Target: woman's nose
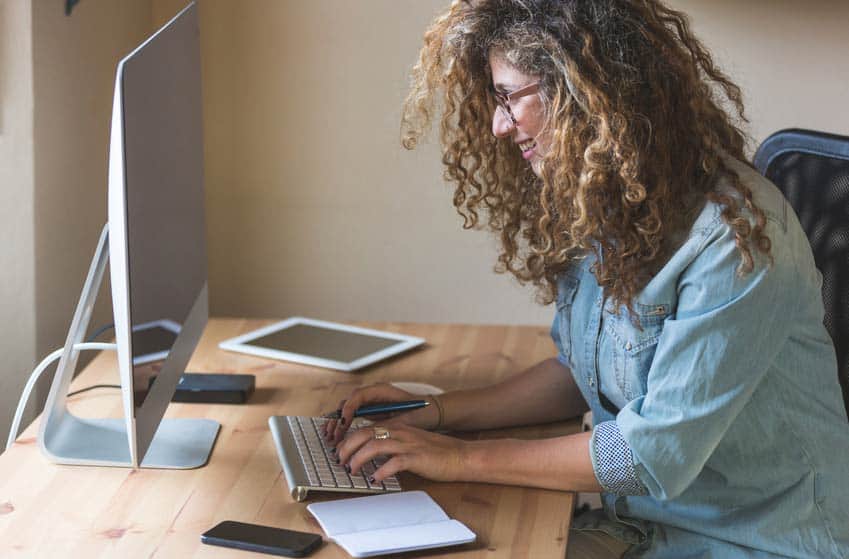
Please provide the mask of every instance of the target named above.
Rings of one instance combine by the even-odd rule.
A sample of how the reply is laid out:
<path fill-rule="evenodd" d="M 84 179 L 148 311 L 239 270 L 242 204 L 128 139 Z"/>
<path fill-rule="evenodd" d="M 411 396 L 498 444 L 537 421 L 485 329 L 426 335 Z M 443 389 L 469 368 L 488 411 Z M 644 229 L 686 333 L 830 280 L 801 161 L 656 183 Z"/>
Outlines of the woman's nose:
<path fill-rule="evenodd" d="M 493 116 L 492 127 L 492 131 L 495 136 L 499 138 L 502 138 L 506 136 L 511 132 L 515 125 L 512 119 L 500 107 L 495 109 Z"/>

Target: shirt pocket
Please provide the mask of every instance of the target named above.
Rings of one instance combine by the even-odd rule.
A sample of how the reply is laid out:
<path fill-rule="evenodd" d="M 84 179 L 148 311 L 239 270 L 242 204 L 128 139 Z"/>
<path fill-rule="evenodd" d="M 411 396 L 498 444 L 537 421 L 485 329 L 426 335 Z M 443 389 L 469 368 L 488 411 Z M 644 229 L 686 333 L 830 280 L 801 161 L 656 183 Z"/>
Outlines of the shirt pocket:
<path fill-rule="evenodd" d="M 556 318 L 556 323 L 551 335 L 556 336 L 557 345 L 560 352 L 567 362 L 572 366 L 572 313 L 573 305 L 579 282 L 578 278 L 568 274 L 563 274 L 557 279 Z"/>
<path fill-rule="evenodd" d="M 663 327 L 664 322 L 671 312 L 671 305 L 665 303 L 645 304 L 634 301 L 633 306 L 640 325 L 634 323 L 629 312 L 623 307 L 618 315 L 608 314 L 605 318 L 605 330 L 611 339 L 612 355 L 608 356 L 612 362 L 615 380 L 625 399 L 629 401 L 644 395 L 647 389 L 647 377 Z"/>

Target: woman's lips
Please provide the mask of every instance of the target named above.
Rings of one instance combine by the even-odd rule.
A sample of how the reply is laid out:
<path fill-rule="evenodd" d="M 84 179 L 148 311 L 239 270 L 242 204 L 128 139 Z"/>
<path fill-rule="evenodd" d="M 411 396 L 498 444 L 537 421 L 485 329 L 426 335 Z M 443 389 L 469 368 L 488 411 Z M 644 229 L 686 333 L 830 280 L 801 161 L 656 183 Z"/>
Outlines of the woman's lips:
<path fill-rule="evenodd" d="M 519 147 L 522 152 L 522 155 L 525 160 L 529 160 L 534 154 L 534 148 L 536 147 L 536 143 L 533 139 L 528 141 L 519 143 Z"/>

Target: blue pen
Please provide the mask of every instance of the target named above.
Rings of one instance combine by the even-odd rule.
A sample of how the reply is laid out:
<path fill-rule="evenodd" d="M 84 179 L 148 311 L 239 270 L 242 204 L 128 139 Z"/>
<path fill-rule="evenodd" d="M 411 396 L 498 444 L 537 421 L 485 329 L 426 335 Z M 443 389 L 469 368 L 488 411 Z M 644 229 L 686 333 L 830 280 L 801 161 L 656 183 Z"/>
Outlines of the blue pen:
<path fill-rule="evenodd" d="M 354 417 L 369 416 L 397 412 L 410 411 L 428 406 L 430 403 L 425 400 L 414 400 L 410 401 L 377 404 L 359 407 L 354 413 Z M 339 419 L 341 416 L 341 408 L 333 412 L 321 416 L 327 419 Z"/>

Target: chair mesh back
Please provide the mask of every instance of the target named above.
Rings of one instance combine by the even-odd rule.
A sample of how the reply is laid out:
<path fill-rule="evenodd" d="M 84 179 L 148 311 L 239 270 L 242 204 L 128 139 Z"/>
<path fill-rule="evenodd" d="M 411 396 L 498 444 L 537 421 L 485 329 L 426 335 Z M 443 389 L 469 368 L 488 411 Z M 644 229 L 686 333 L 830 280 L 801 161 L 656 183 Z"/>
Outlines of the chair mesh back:
<path fill-rule="evenodd" d="M 759 170 L 780 188 L 794 209 L 809 239 L 817 266 L 823 276 L 822 292 L 825 310 L 824 323 L 835 344 L 838 362 L 838 370 L 845 403 L 849 412 L 849 138 L 791 129 L 772 135 L 759 149 L 756 161 Z"/>

